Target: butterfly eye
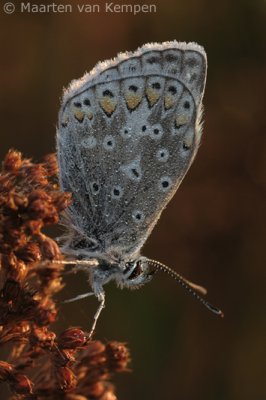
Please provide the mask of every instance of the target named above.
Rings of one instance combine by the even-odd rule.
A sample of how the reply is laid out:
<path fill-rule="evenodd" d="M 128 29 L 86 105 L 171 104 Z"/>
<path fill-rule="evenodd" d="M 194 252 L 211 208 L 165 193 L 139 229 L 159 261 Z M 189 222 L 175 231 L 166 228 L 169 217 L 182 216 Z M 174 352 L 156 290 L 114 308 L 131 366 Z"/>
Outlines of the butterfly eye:
<path fill-rule="evenodd" d="M 132 272 L 128 277 L 127 279 L 132 280 L 136 278 L 142 274 L 143 272 L 142 265 L 141 267 L 141 263 L 142 262 L 138 261 L 135 266 L 135 267 Z"/>

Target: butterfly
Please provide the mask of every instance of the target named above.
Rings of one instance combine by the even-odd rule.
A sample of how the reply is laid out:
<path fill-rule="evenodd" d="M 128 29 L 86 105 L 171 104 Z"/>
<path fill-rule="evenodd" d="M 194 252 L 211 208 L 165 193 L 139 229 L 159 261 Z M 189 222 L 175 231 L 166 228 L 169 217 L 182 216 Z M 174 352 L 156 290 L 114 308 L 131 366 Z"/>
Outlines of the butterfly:
<path fill-rule="evenodd" d="M 200 144 L 201 132 L 202 99 L 205 87 L 207 64 L 206 52 L 197 43 L 170 42 L 146 44 L 134 52 L 122 53 L 112 60 L 98 63 L 92 71 L 84 75 L 81 79 L 72 81 L 63 96 L 57 132 L 57 150 L 60 174 L 60 185 L 62 190 L 71 192 L 73 201 L 66 213 L 64 222 L 68 230 L 62 251 L 73 258 L 72 264 L 88 267 L 89 279 L 93 292 L 78 297 L 95 294 L 100 302 L 90 334 L 95 330 L 96 322 L 105 303 L 103 285 L 114 279 L 119 287 L 137 288 L 150 281 L 155 272 L 160 270 L 169 274 L 210 310 L 222 317 L 222 312 L 203 299 L 198 293 L 205 294 L 205 289 L 187 280 L 165 265 L 140 255 L 140 250 L 153 229 L 163 210 L 175 193 L 192 163 Z"/>

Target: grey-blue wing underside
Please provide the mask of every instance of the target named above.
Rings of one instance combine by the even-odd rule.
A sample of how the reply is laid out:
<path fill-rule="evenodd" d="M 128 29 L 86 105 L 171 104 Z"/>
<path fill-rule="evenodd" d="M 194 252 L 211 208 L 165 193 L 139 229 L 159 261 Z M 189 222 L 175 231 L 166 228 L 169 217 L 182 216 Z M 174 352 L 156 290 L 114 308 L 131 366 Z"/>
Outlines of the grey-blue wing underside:
<path fill-rule="evenodd" d="M 61 184 L 64 190 L 73 192 L 73 202 L 68 211 L 68 218 L 72 227 L 72 235 L 68 243 L 69 251 L 77 254 L 82 252 L 90 256 L 101 254 L 109 258 L 119 258 L 121 254 L 131 257 L 137 253 L 147 238 L 165 207 L 177 189 L 193 160 L 199 145 L 201 133 L 200 127 L 201 103 L 206 77 L 206 58 L 204 50 L 195 44 L 184 44 L 170 41 L 169 46 L 155 44 L 144 47 L 133 53 L 122 54 L 116 59 L 100 65 L 80 80 L 73 83 L 65 94 L 60 114 L 57 141 Z"/>

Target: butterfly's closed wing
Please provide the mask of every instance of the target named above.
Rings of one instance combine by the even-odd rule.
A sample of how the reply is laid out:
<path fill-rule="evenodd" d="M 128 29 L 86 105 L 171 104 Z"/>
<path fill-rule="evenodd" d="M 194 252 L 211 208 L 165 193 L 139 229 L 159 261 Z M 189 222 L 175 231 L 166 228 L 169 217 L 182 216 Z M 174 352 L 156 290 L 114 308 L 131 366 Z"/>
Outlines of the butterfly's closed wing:
<path fill-rule="evenodd" d="M 64 190 L 73 192 L 73 203 L 67 212 L 75 232 L 68 243 L 69 251 L 78 254 L 111 258 L 136 255 L 151 231 L 159 217 L 161 212 L 176 191 L 191 163 L 198 147 L 201 133 L 200 128 L 201 102 L 205 84 L 206 72 L 206 58 L 204 50 L 198 44 L 168 43 L 146 45 L 134 53 L 122 54 L 112 61 L 102 63 L 80 80 L 73 83 L 65 94 L 61 110 L 57 137 L 61 184 Z"/>

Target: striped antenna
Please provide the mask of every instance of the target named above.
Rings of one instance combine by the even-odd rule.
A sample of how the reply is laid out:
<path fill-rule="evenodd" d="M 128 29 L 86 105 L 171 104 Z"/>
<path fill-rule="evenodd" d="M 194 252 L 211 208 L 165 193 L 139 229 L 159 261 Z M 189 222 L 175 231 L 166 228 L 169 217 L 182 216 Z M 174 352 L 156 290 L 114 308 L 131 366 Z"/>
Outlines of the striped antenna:
<path fill-rule="evenodd" d="M 192 296 L 201 303 L 209 310 L 215 314 L 221 316 L 219 317 L 224 317 L 224 315 L 222 311 L 212 305 L 204 299 L 197 293 L 199 293 L 203 295 L 206 295 L 207 291 L 204 287 L 198 285 L 191 282 L 184 278 L 179 274 L 167 266 L 157 261 L 148 259 L 147 261 L 149 265 L 155 269 L 155 271 L 158 270 L 168 274 L 171 277 L 175 280 Z"/>

